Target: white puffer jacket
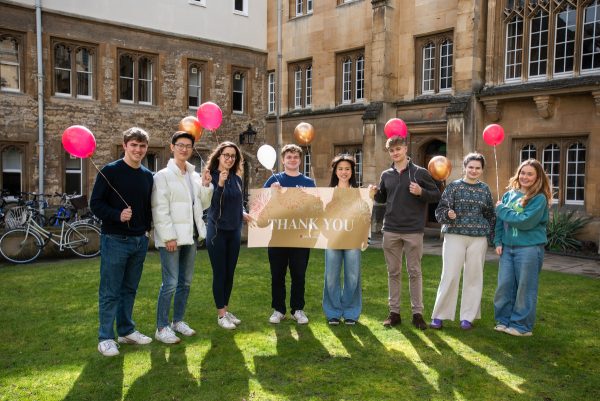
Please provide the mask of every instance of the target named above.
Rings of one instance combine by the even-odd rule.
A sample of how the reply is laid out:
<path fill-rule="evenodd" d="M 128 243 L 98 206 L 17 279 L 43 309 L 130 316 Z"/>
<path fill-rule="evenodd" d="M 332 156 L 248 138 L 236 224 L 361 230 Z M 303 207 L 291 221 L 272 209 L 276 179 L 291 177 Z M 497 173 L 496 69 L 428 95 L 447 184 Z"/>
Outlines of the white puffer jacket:
<path fill-rule="evenodd" d="M 193 208 L 192 201 L 185 177 L 171 158 L 166 167 L 155 174 L 151 202 L 154 228 L 155 247 L 165 247 L 165 241 L 176 240 L 178 245 L 193 245 L 193 223 L 195 222 L 200 239 L 206 238 L 206 229 L 204 221 L 202 220 L 203 210 L 210 206 L 213 190 L 212 182 L 207 188 L 202 185 L 200 176 L 195 170 L 191 163 L 186 162 L 187 171 L 191 174 L 194 200 Z"/>

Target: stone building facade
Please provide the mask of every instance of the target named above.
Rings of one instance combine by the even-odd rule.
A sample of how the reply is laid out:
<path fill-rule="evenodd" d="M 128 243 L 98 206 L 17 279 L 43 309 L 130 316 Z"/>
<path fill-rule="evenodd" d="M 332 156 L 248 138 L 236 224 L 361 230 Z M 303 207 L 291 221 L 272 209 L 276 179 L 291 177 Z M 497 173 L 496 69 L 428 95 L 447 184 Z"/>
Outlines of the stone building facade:
<path fill-rule="evenodd" d="M 526 154 L 544 161 L 557 189 L 555 207 L 573 208 L 596 218 L 583 236 L 598 242 L 600 207 L 598 184 L 600 123 L 598 110 L 600 83 L 600 8 L 598 1 L 424 0 L 343 0 L 321 1 L 283 0 L 281 39 L 282 48 L 280 129 L 283 143 L 293 142 L 293 128 L 303 120 L 315 126 L 315 136 L 305 170 L 314 175 L 319 185 L 326 185 L 330 173 L 329 162 L 337 152 L 357 153 L 362 184 L 377 183 L 380 173 L 389 166 L 383 127 L 391 117 L 403 118 L 409 129 L 409 153 L 416 164 L 425 165 L 434 155 L 445 155 L 455 166 L 449 180 L 461 177 L 462 157 L 470 151 L 481 151 L 488 160 L 483 178 L 490 186 L 495 196 L 502 193 L 510 176 Z M 277 77 L 277 0 L 268 0 L 268 81 Z M 484 143 L 481 133 L 490 122 L 504 126 L 506 138 L 497 148 L 498 170 L 494 164 L 494 149 Z M 267 142 L 277 143 L 278 129 L 275 102 L 268 103 Z M 563 53 L 561 60 L 567 70 L 554 73 L 552 60 L 561 48 Z M 534 14 L 542 9 L 546 12 L 545 28 L 535 28 Z M 539 70 L 535 77 L 526 74 L 535 62 Z M 546 47 L 528 44 L 540 36 Z M 433 213 L 429 213 L 428 226 L 437 227 Z M 270 99 L 278 95 L 268 88 Z M 559 47 L 566 39 L 568 48 Z M 500 182 L 496 190 L 496 172 Z"/>
<path fill-rule="evenodd" d="M 139 126 L 148 131 L 151 137 L 145 165 L 155 171 L 165 166 L 170 156 L 169 147 L 170 137 L 183 117 L 196 114 L 197 105 L 207 101 L 215 102 L 223 110 L 223 123 L 216 132 L 206 132 L 196 146 L 198 152 L 192 161 L 199 167 L 217 143 L 224 140 L 238 141 L 239 135 L 251 123 L 257 133 L 257 142 L 264 142 L 266 58 L 265 46 L 254 48 L 251 43 L 244 44 L 242 28 L 238 33 L 240 44 L 169 32 L 169 26 L 155 28 L 127 25 L 60 10 L 42 9 L 42 36 L 44 140 L 44 192 L 75 192 L 89 194 L 97 173 L 93 163 L 99 167 L 121 156 L 122 131 L 132 126 Z M 0 46 L 2 89 L 0 93 L 0 164 L 3 168 L 0 180 L 0 186 L 15 191 L 38 191 L 38 162 L 40 151 L 38 140 L 38 107 L 36 18 L 34 7 L 16 2 L 0 2 Z M 62 149 L 61 134 L 68 127 L 75 124 L 87 126 L 95 135 L 97 147 L 92 159 L 73 159 Z M 246 186 L 254 185 L 250 172 L 258 165 L 253 146 L 243 145 L 247 161 Z M 186 0 L 180 13 L 211 12 L 210 6 L 195 8 Z M 230 12 L 232 24 L 237 17 L 248 18 Z M 265 7 L 253 10 L 266 15 Z"/>

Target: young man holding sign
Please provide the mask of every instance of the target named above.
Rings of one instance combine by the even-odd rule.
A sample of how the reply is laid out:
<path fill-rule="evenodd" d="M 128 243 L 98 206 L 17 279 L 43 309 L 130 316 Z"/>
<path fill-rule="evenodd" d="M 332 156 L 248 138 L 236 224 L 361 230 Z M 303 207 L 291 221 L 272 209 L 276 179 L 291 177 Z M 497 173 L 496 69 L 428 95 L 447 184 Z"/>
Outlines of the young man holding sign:
<path fill-rule="evenodd" d="M 304 295 L 305 291 L 305 278 L 310 252 L 310 248 L 278 247 L 268 247 L 268 254 L 272 280 L 271 284 L 273 313 L 269 319 L 269 323 L 278 324 L 285 318 L 286 310 L 285 300 L 286 296 L 286 288 L 285 281 L 288 265 L 291 273 L 291 282 L 290 303 L 292 318 L 300 324 L 308 324 L 308 319 L 303 310 L 305 303 Z M 281 155 L 284 171 L 271 176 L 264 184 L 263 188 L 300 187 L 316 187 L 315 182 L 311 179 L 300 173 L 302 150 L 298 145 L 288 144 L 282 148 Z"/>

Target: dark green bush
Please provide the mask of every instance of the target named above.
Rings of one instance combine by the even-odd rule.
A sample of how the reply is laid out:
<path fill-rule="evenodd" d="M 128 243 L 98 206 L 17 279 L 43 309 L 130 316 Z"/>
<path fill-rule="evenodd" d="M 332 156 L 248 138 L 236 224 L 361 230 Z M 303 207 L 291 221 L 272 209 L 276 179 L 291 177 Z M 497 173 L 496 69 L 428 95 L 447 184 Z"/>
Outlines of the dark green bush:
<path fill-rule="evenodd" d="M 579 250 L 583 243 L 575 238 L 575 234 L 591 221 L 592 217 L 582 216 L 577 216 L 574 210 L 570 210 L 565 212 L 559 211 L 555 211 L 548 223 L 547 228 L 547 233 L 548 241 L 546 248 L 552 251 L 563 251 L 561 252 L 575 251 Z"/>

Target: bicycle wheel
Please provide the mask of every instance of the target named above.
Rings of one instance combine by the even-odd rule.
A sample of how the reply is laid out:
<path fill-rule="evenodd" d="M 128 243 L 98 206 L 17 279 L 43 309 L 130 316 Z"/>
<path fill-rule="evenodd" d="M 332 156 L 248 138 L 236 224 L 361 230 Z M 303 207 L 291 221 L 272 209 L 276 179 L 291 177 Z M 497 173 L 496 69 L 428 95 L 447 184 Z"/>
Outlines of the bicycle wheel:
<path fill-rule="evenodd" d="M 100 253 L 100 232 L 97 227 L 87 223 L 78 223 L 70 226 L 70 228 L 66 231 L 65 236 L 66 242 L 65 246 L 70 248 L 77 255 L 81 257 L 88 258 L 96 256 Z"/>
<path fill-rule="evenodd" d="M 22 228 L 17 228 L 7 231 L 0 239 L 0 253 L 8 260 L 14 263 L 26 263 L 34 260 L 41 254 L 43 243 L 39 236 Z"/>

